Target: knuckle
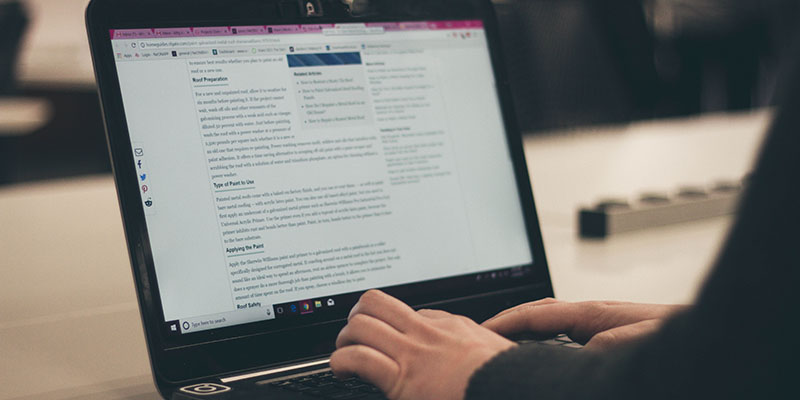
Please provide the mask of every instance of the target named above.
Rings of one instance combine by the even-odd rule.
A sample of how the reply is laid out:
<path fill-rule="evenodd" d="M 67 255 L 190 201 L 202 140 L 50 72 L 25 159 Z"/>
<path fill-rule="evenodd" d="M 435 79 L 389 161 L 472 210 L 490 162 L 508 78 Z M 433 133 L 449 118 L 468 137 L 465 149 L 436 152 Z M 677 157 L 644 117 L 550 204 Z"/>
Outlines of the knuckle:
<path fill-rule="evenodd" d="M 380 293 L 378 291 L 374 290 L 370 290 L 366 292 L 360 297 L 359 303 L 360 302 L 362 302 L 366 304 L 369 304 L 375 301 L 380 297 Z"/>
<path fill-rule="evenodd" d="M 362 314 L 354 314 L 350 319 L 346 328 L 351 326 L 356 327 L 367 325 L 370 318 L 369 316 Z"/>
<path fill-rule="evenodd" d="M 336 339 L 335 343 L 337 348 L 339 348 L 343 346 L 346 342 L 349 332 L 349 326 L 345 326 L 339 333 Z"/>
<path fill-rule="evenodd" d="M 593 346 L 604 347 L 608 347 L 616 342 L 616 336 L 614 333 L 607 331 L 601 332 L 593 336 L 590 341 Z"/>
<path fill-rule="evenodd" d="M 528 303 L 530 304 L 525 304 L 514 309 L 511 314 L 514 315 L 520 316 L 526 314 L 530 312 L 536 308 L 536 304 L 532 304 Z"/>
<path fill-rule="evenodd" d="M 458 315 L 460 316 L 456 316 L 457 321 L 465 325 L 471 325 L 476 323 L 471 319 L 465 316 L 464 316 Z"/>
<path fill-rule="evenodd" d="M 600 302 L 593 301 L 591 302 L 587 302 L 581 303 L 581 307 L 584 311 L 588 317 L 594 317 L 599 315 L 603 313 L 608 306 Z"/>

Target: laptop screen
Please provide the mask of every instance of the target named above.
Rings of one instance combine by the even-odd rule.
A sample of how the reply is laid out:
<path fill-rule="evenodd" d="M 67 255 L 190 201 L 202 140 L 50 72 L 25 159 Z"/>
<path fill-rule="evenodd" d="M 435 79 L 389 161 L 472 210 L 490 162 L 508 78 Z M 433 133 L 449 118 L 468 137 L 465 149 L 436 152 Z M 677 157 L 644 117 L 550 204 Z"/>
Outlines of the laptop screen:
<path fill-rule="evenodd" d="M 521 278 L 533 261 L 501 112 L 486 37 L 480 20 L 317 25 L 194 27 L 114 30 L 110 31 L 160 297 L 166 330 L 176 336 L 256 322 L 276 324 L 322 314 L 345 306 L 341 296 L 373 288 L 383 288 L 458 277 L 476 282 Z"/>

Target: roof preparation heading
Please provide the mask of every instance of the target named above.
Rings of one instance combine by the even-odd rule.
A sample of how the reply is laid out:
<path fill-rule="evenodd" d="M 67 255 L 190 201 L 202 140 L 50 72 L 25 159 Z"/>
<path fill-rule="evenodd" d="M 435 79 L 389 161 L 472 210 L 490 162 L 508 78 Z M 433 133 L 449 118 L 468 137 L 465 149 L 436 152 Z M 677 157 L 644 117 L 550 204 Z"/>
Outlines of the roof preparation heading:
<path fill-rule="evenodd" d="M 384 22 L 341 24 L 318 24 L 284 25 L 238 26 L 194 27 L 166 28 L 131 29 L 110 29 L 110 36 L 112 40 L 144 39 L 149 38 L 171 38 L 194 37 L 227 36 L 268 35 L 311 33 L 315 34 L 326 33 L 334 34 L 351 30 L 361 30 L 386 32 L 401 31 L 416 31 L 439 30 L 466 29 L 483 28 L 482 20 L 451 20 L 447 21 Z"/>

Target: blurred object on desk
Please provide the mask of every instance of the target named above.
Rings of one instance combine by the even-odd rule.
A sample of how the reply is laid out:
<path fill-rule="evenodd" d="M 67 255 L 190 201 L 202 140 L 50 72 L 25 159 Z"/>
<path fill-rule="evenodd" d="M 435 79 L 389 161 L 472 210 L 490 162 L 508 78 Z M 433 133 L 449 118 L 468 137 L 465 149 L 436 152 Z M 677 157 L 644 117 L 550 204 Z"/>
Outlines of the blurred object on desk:
<path fill-rule="evenodd" d="M 30 134 L 39 129 L 48 123 L 52 115 L 52 107 L 46 100 L 38 99 L 11 97 L 5 98 L 0 96 L 0 141 L 4 137 L 22 136 Z M 2 162 L 0 159 L 0 171 L 3 171 Z"/>
<path fill-rule="evenodd" d="M 19 110 L 25 104 L 40 102 L 49 110 L 40 121 L 32 121 L 24 135 L 9 136 L 8 129 L 5 136 L 0 136 L 0 185 L 110 172 L 103 125 L 84 25 L 83 13 L 88 0 L 24 0 L 23 4 L 29 15 L 30 26 L 22 42 L 17 71 L 18 83 L 13 95 L 27 99 L 14 106 Z M 13 124 L 0 114 L 0 131 Z M 32 116 L 35 110 L 28 108 L 27 115 Z M 18 126 L 20 118 L 14 118 Z"/>
<path fill-rule="evenodd" d="M 691 302 L 726 234 L 731 218 L 725 216 L 643 230 L 628 234 L 612 236 L 605 240 L 583 240 L 578 233 L 577 209 L 611 193 L 626 194 L 677 187 L 690 183 L 700 184 L 714 182 L 722 177 L 745 176 L 752 168 L 762 141 L 774 117 L 771 108 L 756 111 L 711 114 L 686 118 L 675 118 L 618 125 L 556 131 L 527 137 L 524 141 L 526 157 L 555 293 L 561 299 L 573 301 L 603 299 L 640 302 L 681 303 Z"/>
<path fill-rule="evenodd" d="M 25 11 L 21 3 L 17 0 L 0 0 L 0 95 L 9 93 L 13 89 L 18 53 L 22 36 L 28 21 Z"/>
<path fill-rule="evenodd" d="M 25 96 L 31 101 L 45 102 L 46 110 L 39 114 L 46 119 L 31 122 L 41 127 L 21 136 L 0 136 L 0 185 L 7 184 L 111 172 L 99 105 L 96 92 L 25 91 Z M 17 105 L 25 103 L 20 101 Z"/>
<path fill-rule="evenodd" d="M 719 182 L 709 188 L 698 186 L 684 186 L 672 194 L 656 192 L 644 193 L 635 201 L 620 199 L 602 200 L 592 207 L 584 207 L 579 210 L 579 232 L 583 238 L 604 238 L 615 234 L 673 224 L 734 214 L 736 210 L 743 187 L 739 182 Z"/>
<path fill-rule="evenodd" d="M 20 52 L 18 79 L 21 86 L 30 89 L 53 91 L 95 91 L 95 82 L 84 22 L 84 12 L 89 0 L 24 0 L 30 15 L 31 25 Z"/>

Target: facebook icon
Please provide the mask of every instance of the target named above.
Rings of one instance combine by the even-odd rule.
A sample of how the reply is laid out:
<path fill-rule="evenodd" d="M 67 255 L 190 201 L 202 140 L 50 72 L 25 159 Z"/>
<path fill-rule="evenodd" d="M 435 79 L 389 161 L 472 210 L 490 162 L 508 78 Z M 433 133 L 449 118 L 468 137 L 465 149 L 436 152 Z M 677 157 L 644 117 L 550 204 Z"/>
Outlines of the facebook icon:
<path fill-rule="evenodd" d="M 140 169 L 142 168 L 142 161 L 141 159 L 137 161 L 137 164 Z"/>

